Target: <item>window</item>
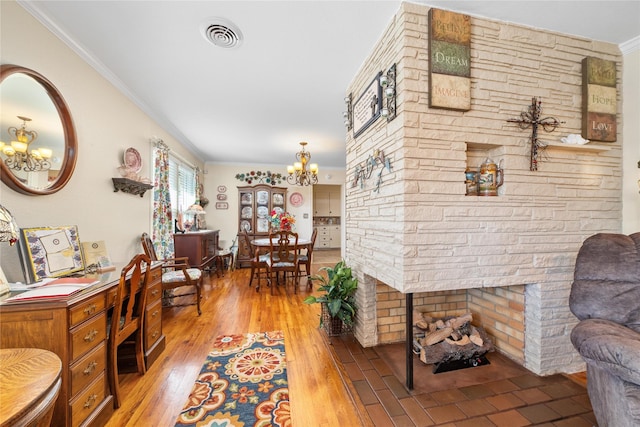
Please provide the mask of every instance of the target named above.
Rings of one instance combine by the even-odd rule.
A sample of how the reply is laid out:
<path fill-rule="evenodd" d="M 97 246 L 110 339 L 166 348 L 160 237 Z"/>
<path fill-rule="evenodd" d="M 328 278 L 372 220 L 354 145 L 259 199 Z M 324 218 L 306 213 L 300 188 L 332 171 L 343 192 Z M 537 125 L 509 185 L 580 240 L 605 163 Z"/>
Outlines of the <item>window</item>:
<path fill-rule="evenodd" d="M 177 213 L 185 211 L 191 205 L 195 203 L 196 199 L 196 178 L 195 169 L 170 154 L 169 157 L 169 184 L 172 214 L 173 218 L 177 218 Z"/>

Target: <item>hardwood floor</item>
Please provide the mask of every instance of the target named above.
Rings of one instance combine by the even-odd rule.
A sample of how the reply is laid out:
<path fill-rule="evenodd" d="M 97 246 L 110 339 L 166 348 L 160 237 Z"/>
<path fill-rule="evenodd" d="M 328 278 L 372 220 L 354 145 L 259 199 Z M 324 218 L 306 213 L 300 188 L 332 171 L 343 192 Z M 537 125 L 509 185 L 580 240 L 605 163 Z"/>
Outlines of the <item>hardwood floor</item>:
<path fill-rule="evenodd" d="M 167 308 L 163 310 L 163 327 L 168 346 L 143 377 L 133 373 L 120 375 L 123 402 L 106 425 L 111 427 L 134 426 L 172 427 L 188 396 L 215 337 L 220 334 L 284 330 L 293 426 L 312 427 L 356 426 L 371 427 L 437 425 L 457 426 L 480 425 L 498 425 L 502 427 L 537 424 L 523 419 L 516 409 L 531 417 L 530 411 L 537 416 L 539 400 L 508 411 L 508 417 L 498 423 L 496 414 L 490 415 L 496 422 L 492 424 L 477 424 L 477 419 L 460 419 L 454 423 L 439 422 L 438 411 L 446 410 L 449 417 L 452 403 L 447 400 L 439 404 L 442 408 L 432 408 L 436 403 L 419 390 L 407 393 L 388 365 L 384 364 L 379 354 L 384 349 L 363 349 L 353 338 L 328 338 L 318 327 L 320 310 L 317 305 L 306 305 L 302 301 L 310 293 L 303 278 L 297 295 L 292 288 L 278 290 L 273 296 L 267 287 L 258 292 L 248 287 L 250 269 L 240 269 L 219 278 L 214 274 L 209 277 L 203 292 L 202 315 L 198 318 L 194 306 Z M 326 265 L 334 265 L 340 258 L 339 251 L 314 251 L 313 272 Z M 562 414 L 573 418 L 545 424 L 550 426 L 595 425 L 592 414 Z M 574 396 L 565 406 L 570 410 L 580 407 L 583 412 L 590 410 L 584 388 L 580 398 Z M 460 395 L 461 389 L 451 382 L 451 390 L 441 391 L 432 394 Z M 586 386 L 586 376 L 582 373 L 569 376 L 573 382 Z M 549 389 L 549 377 L 536 380 Z M 576 393 L 581 390 L 565 386 L 564 388 Z M 366 381 L 371 382 L 371 388 L 363 386 Z M 470 402 L 459 402 L 463 408 Z M 414 399 L 421 404 L 411 405 Z M 549 405 L 554 404 L 549 396 Z"/>
<path fill-rule="evenodd" d="M 334 363 L 326 335 L 318 328 L 320 308 L 316 305 L 307 305 L 302 302 L 310 292 L 306 286 L 306 279 L 302 279 L 298 294 L 294 294 L 293 287 L 277 290 L 273 296 L 265 286 L 259 293 L 248 287 L 250 269 L 240 269 L 219 278 L 212 274 L 203 288 L 202 315 L 197 317 L 195 306 L 163 308 L 163 328 L 168 346 L 143 377 L 133 373 L 120 375 L 123 403 L 110 420 L 107 426 L 172 426 L 188 397 L 195 380 L 211 346 L 212 340 L 219 334 L 283 330 L 285 335 L 285 346 L 293 425 L 312 427 L 346 425 L 350 426 L 369 425 L 368 417 L 361 418 L 362 404 L 353 402 L 350 390 L 344 385 L 342 368 Z M 315 251 L 312 272 L 324 265 L 334 265 L 340 258 L 340 251 Z"/>

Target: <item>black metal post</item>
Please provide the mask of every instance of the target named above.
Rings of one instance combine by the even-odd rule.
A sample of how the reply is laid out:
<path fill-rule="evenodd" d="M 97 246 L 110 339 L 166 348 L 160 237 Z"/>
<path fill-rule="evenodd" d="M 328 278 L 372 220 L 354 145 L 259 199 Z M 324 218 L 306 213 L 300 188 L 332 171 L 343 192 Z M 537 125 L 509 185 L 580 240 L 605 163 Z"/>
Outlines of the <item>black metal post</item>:
<path fill-rule="evenodd" d="M 407 293 L 405 297 L 406 301 L 406 372 L 406 385 L 409 390 L 413 390 L 413 293 Z"/>

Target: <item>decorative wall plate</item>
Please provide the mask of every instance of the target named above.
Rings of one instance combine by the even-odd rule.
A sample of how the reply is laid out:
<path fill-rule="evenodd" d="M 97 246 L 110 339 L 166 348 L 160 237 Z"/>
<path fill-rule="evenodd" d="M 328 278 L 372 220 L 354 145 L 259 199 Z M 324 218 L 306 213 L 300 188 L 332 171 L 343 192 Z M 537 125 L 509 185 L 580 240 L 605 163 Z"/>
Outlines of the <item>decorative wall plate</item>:
<path fill-rule="evenodd" d="M 301 206 L 303 204 L 304 200 L 302 194 L 298 192 L 295 192 L 290 195 L 290 202 L 292 206 L 297 207 Z"/>
<path fill-rule="evenodd" d="M 131 147 L 126 149 L 124 153 L 124 157 L 123 161 L 126 168 L 137 173 L 141 172 L 142 166 L 142 162 L 140 154 L 135 148 Z"/>
<path fill-rule="evenodd" d="M 220 193 L 225 193 L 227 191 L 227 187 L 223 185 L 219 185 L 217 188 L 217 191 Z"/>

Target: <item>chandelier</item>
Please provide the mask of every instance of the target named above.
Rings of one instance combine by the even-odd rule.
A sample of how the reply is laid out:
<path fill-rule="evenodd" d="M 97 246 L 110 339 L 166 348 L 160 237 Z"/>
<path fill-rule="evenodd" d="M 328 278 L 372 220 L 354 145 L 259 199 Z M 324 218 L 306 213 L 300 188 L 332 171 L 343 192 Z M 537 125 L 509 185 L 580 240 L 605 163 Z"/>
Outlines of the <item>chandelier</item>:
<path fill-rule="evenodd" d="M 50 159 L 52 155 L 52 150 L 48 148 L 43 147 L 29 151 L 29 146 L 39 136 L 35 130 L 26 130 L 26 123 L 32 119 L 22 116 L 16 116 L 24 122 L 19 129 L 15 127 L 9 127 L 8 130 L 12 140 L 9 146 L 0 141 L 0 146 L 3 154 L 7 157 L 4 161 L 5 165 L 10 169 L 19 170 L 23 170 L 27 172 L 49 170 L 51 166 Z"/>
<path fill-rule="evenodd" d="M 287 178 L 287 182 L 292 185 L 297 185 L 304 186 L 316 184 L 318 181 L 318 165 L 314 163 L 308 164 L 311 157 L 311 154 L 304 149 L 308 142 L 300 142 L 302 149 L 295 155 L 297 161 L 292 165 L 287 166 L 288 177 Z"/>

